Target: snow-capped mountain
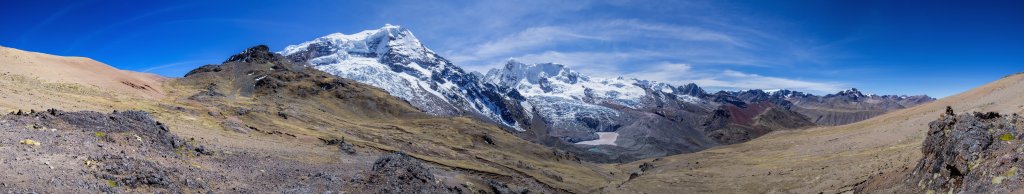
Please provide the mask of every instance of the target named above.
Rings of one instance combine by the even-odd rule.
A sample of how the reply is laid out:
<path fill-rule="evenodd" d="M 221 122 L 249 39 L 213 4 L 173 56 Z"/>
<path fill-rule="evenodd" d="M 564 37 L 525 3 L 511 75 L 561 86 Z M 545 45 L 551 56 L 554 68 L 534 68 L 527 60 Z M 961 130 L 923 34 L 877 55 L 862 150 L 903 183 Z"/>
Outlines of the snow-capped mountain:
<path fill-rule="evenodd" d="M 579 73 L 568 68 L 564 65 L 552 63 L 525 64 L 510 58 L 502 68 L 490 70 L 485 77 L 488 82 L 505 87 L 516 89 L 536 108 L 539 115 L 556 128 L 563 128 L 592 131 L 614 131 L 623 125 L 621 112 L 615 108 L 641 109 L 650 106 L 653 100 L 665 100 L 664 94 L 676 94 L 677 88 L 667 84 L 635 79 L 590 77 Z M 694 103 L 700 103 L 700 99 L 692 96 L 684 95 L 672 95 L 670 100 Z"/>
<path fill-rule="evenodd" d="M 387 25 L 382 28 L 348 35 L 339 33 L 332 34 L 299 44 L 288 46 L 279 53 L 296 62 L 305 62 L 320 70 L 345 78 L 354 80 L 381 88 L 393 95 L 403 99 L 426 112 L 441 115 L 477 115 L 513 128 L 520 130 L 531 117 L 529 105 L 516 91 L 483 82 L 479 76 L 465 71 L 427 48 L 407 29 L 393 25 Z"/>
<path fill-rule="evenodd" d="M 550 63 L 526 64 L 512 60 L 484 75 L 466 71 L 424 46 L 408 29 L 387 24 L 383 28 L 351 34 L 335 33 L 286 48 L 279 53 L 292 61 L 303 63 L 328 73 L 378 87 L 426 112 L 439 115 L 469 115 L 492 121 L 524 133 L 516 133 L 531 141 L 572 151 L 584 158 L 599 161 L 625 161 L 697 151 L 719 145 L 746 141 L 775 130 L 802 128 L 819 123 L 830 124 L 862 120 L 881 112 L 925 102 L 931 98 L 895 98 L 861 94 L 854 90 L 823 97 L 789 90 L 763 91 L 759 90 L 707 93 L 694 83 L 678 86 L 653 81 L 619 77 L 613 78 L 591 77 L 572 70 L 565 65 Z M 863 114 L 844 114 L 859 107 L 870 110 Z M 599 137 L 617 137 L 613 140 L 603 140 Z"/>
<path fill-rule="evenodd" d="M 526 65 L 513 59 L 508 61 L 503 69 L 495 69 L 488 72 L 486 79 L 490 82 L 519 90 L 524 96 L 533 97 L 556 97 L 560 98 L 582 100 L 597 104 L 604 103 L 609 103 L 632 107 L 639 105 L 641 98 L 646 95 L 645 90 L 638 85 L 636 80 L 620 78 L 613 79 L 593 78 L 583 75 L 571 70 L 560 64 L 546 63 Z"/>

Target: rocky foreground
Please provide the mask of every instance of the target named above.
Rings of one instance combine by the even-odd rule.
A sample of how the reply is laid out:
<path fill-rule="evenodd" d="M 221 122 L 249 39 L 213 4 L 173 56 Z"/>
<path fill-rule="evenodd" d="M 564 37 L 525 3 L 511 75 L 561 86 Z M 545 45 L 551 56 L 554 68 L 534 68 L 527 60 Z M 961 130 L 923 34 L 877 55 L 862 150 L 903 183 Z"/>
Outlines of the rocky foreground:
<path fill-rule="evenodd" d="M 921 147 L 923 156 L 914 168 L 886 174 L 872 178 L 860 189 L 865 192 L 934 193 L 1015 193 L 1024 191 L 1021 186 L 1024 178 L 1019 172 L 1024 166 L 1024 131 L 1024 118 L 1017 114 L 1005 115 L 993 112 L 983 113 L 978 112 L 959 114 L 955 114 L 952 108 L 947 108 L 946 113 L 940 116 L 938 120 L 929 123 L 928 135 Z"/>
<path fill-rule="evenodd" d="M 126 192 L 156 193 L 165 192 L 175 193 L 225 191 L 249 193 L 271 191 L 306 193 L 329 193 L 337 191 L 356 193 L 469 193 L 473 192 L 520 193 L 530 191 L 511 189 L 505 182 L 489 181 L 490 190 L 473 191 L 461 185 L 449 186 L 442 182 L 424 162 L 400 152 L 391 154 L 361 153 L 344 141 L 325 141 L 325 144 L 337 145 L 339 157 L 354 157 L 361 154 L 382 155 L 371 163 L 326 165 L 322 166 L 300 165 L 261 154 L 213 149 L 199 144 L 193 139 L 184 139 L 172 134 L 164 124 L 154 120 L 147 113 L 139 111 L 114 112 L 107 114 L 95 112 L 66 112 L 52 109 L 44 112 L 16 112 L 0 117 L 0 168 L 5 170 L 0 175 L 0 192 L 84 193 L 101 192 L 113 193 Z"/>

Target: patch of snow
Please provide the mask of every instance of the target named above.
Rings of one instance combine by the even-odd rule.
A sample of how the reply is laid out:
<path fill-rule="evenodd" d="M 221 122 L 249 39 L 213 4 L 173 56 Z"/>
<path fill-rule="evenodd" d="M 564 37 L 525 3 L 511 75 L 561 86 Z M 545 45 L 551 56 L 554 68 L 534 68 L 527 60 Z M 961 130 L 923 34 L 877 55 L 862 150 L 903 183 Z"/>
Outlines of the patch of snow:
<path fill-rule="evenodd" d="M 702 99 L 688 95 L 681 95 L 677 96 L 677 98 L 682 101 L 693 104 L 699 104 L 706 103 L 704 99 Z"/>

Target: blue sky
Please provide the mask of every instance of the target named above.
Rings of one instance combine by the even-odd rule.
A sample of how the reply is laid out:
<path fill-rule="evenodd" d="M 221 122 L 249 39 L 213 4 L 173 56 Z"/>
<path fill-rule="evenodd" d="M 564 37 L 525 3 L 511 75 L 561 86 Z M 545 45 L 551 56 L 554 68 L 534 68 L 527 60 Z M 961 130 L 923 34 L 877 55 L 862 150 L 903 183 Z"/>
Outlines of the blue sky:
<path fill-rule="evenodd" d="M 350 33 L 379 28 L 388 23 L 409 28 L 428 47 L 466 69 L 485 71 L 512 57 L 527 62 L 557 62 L 594 76 L 625 76 L 679 84 L 695 82 L 709 89 L 796 89 L 822 94 L 853 87 L 869 93 L 888 94 L 925 94 L 941 97 L 961 92 L 1024 69 L 1024 1 L 813 1 L 549 1 L 332 1 L 25 1 L 7 2 L 0 10 L 0 45 L 26 50 L 60 55 L 89 57 L 122 69 L 151 72 L 177 78 L 194 67 L 224 61 L 228 56 L 252 45 L 266 44 L 275 50 L 335 32 Z"/>

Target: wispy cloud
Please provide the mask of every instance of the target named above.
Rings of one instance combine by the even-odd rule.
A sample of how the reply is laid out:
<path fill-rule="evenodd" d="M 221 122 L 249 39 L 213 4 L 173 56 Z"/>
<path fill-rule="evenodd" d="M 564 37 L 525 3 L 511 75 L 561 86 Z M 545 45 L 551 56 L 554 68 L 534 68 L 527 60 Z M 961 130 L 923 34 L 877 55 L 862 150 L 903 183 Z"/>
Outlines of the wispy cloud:
<path fill-rule="evenodd" d="M 710 90 L 780 89 L 788 89 L 816 93 L 832 93 L 846 88 L 847 83 L 823 81 L 804 80 L 748 73 L 730 69 L 718 70 L 711 68 L 694 67 L 693 65 L 680 63 L 652 62 L 641 64 L 639 69 L 623 65 L 631 61 L 638 61 L 638 58 L 658 58 L 662 53 L 647 51 L 603 53 L 599 52 L 579 52 L 565 53 L 550 51 L 539 54 L 531 54 L 516 58 L 520 61 L 530 63 L 550 62 L 566 64 L 571 68 L 585 74 L 600 77 L 618 77 L 635 78 L 656 81 L 678 85 L 695 83 Z M 485 68 L 471 70 L 485 71 Z"/>
<path fill-rule="evenodd" d="M 166 64 L 151 66 L 145 69 L 139 70 L 140 72 L 153 73 L 164 75 L 183 75 L 187 72 L 197 67 L 206 64 L 218 63 L 218 59 L 205 59 L 203 60 L 192 60 L 176 62 Z"/>
<path fill-rule="evenodd" d="M 720 90 L 772 89 L 786 89 L 802 91 L 821 94 L 826 93 L 831 93 L 842 90 L 846 88 L 846 84 L 838 82 L 818 81 L 803 80 L 769 76 L 743 72 L 735 70 L 728 69 L 720 71 L 711 71 L 695 69 L 690 65 L 684 64 L 665 63 L 663 64 L 653 65 L 649 68 L 644 70 L 625 73 L 625 77 L 644 79 L 679 85 L 690 83 L 695 83 L 711 91 Z"/>
<path fill-rule="evenodd" d="M 641 38 L 663 39 L 685 41 L 692 41 L 713 42 L 722 43 L 731 46 L 745 47 L 750 46 L 743 41 L 724 32 L 709 29 L 704 27 L 644 22 L 637 20 L 607 20 L 592 23 L 585 25 L 584 30 L 596 30 L 596 33 L 601 33 L 618 37 L 631 38 L 643 37 Z"/>
<path fill-rule="evenodd" d="M 525 30 L 494 41 L 487 42 L 474 47 L 466 51 L 461 51 L 467 54 L 451 56 L 452 60 L 459 62 L 467 62 L 483 60 L 495 57 L 505 56 L 506 58 L 509 54 L 518 53 L 527 50 L 532 50 L 541 47 L 581 40 L 606 40 L 608 37 L 589 35 L 578 33 L 562 27 L 545 26 L 539 27 L 529 28 Z"/>
<path fill-rule="evenodd" d="M 563 64 L 585 74 L 603 77 L 634 77 L 678 84 L 695 82 L 711 89 L 796 89 L 813 92 L 832 92 L 842 88 L 846 83 L 822 82 L 821 77 L 803 67 L 811 66 L 818 70 L 829 70 L 820 64 L 827 64 L 839 57 L 833 44 L 844 44 L 844 41 L 822 42 L 785 31 L 786 24 L 729 12 L 727 6 L 714 1 L 652 2 L 614 1 L 610 2 L 525 0 L 512 3 L 501 1 L 474 1 L 457 5 L 447 3 L 411 4 L 391 9 L 395 12 L 409 13 L 417 17 L 414 21 L 427 23 L 424 37 L 440 37 L 440 44 L 428 44 L 448 59 L 468 70 L 482 72 L 501 66 L 507 59 L 512 58 L 528 63 L 554 62 Z M 424 6 L 430 7 L 430 12 L 419 11 Z M 626 9 L 626 14 L 615 13 Z"/>
<path fill-rule="evenodd" d="M 812 81 L 806 81 L 786 78 L 765 76 L 756 74 L 747 73 L 731 70 L 725 70 L 719 76 L 694 80 L 693 82 L 708 88 L 712 88 L 731 89 L 735 90 L 740 89 L 787 89 L 811 92 L 816 93 L 831 93 L 842 90 L 846 88 L 843 83 Z"/>
<path fill-rule="evenodd" d="M 568 25 L 532 27 L 506 36 L 493 41 L 489 41 L 460 50 L 454 50 L 448 51 L 449 58 L 459 64 L 467 66 L 492 66 L 496 59 L 502 59 L 511 57 L 522 58 L 529 58 L 539 56 L 551 56 L 555 50 L 586 50 L 595 45 L 607 45 L 629 50 L 638 50 L 633 47 L 661 47 L 662 56 L 678 56 L 677 60 L 687 56 L 691 62 L 712 63 L 750 63 L 750 60 L 743 61 L 734 60 L 742 57 L 737 55 L 725 57 L 718 55 L 724 52 L 706 52 L 749 47 L 749 43 L 728 34 L 695 26 L 685 26 L 643 22 L 635 20 L 626 20 L 614 19 Z M 605 52 L 622 53 L 634 51 L 607 51 L 602 48 L 597 51 L 576 51 L 577 53 L 592 52 Z M 650 53 L 650 48 L 641 48 L 645 52 Z"/>
<path fill-rule="evenodd" d="M 164 8 L 157 10 L 153 11 L 117 22 L 111 24 L 99 29 L 95 30 L 76 40 L 66 47 L 65 51 L 73 51 L 86 42 L 92 40 L 96 36 L 103 33 L 107 33 L 132 23 L 141 21 L 147 18 L 169 13 L 189 7 L 195 4 L 189 4 L 185 5 L 181 5 Z"/>
<path fill-rule="evenodd" d="M 565 52 L 549 51 L 541 53 L 521 55 L 513 58 L 526 63 L 537 63 L 552 62 L 566 65 L 585 74 L 606 77 L 610 77 L 622 75 L 624 65 L 636 61 L 650 59 L 660 58 L 664 57 L 663 53 L 651 51 L 638 50 L 634 51 L 610 52 Z M 494 65 L 482 67 L 490 68 Z"/>
<path fill-rule="evenodd" d="M 52 13 L 45 19 L 37 23 L 20 36 L 18 39 L 20 43 L 26 43 L 28 39 L 32 38 L 36 33 L 38 31 L 43 28 L 48 26 L 55 21 L 62 18 L 68 13 L 76 9 L 81 6 L 93 2 L 91 1 L 76 1 L 78 2 L 63 5 L 61 9 L 57 11 Z"/>

